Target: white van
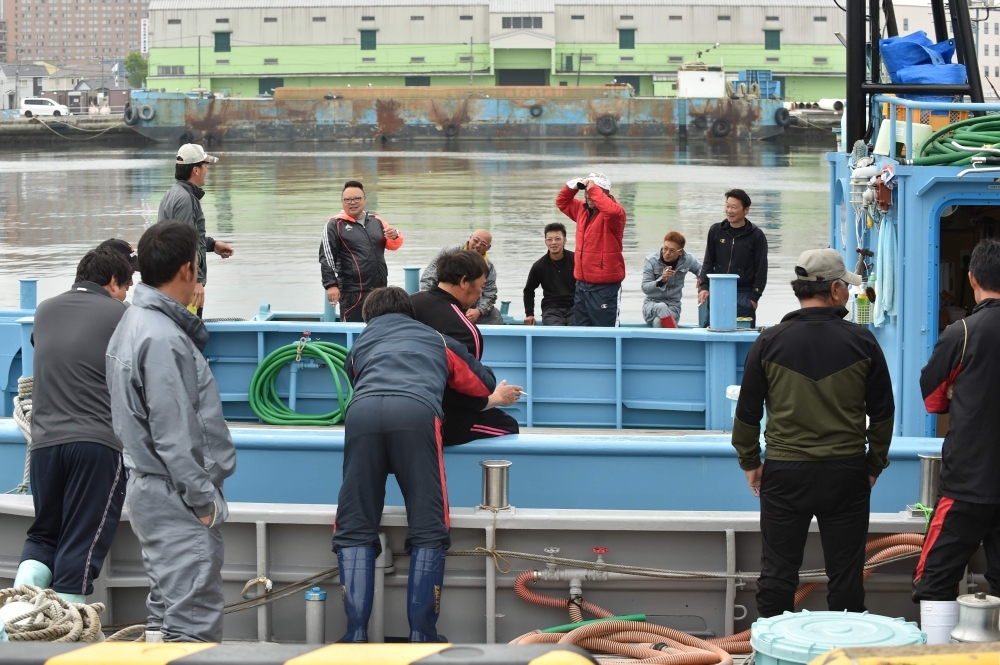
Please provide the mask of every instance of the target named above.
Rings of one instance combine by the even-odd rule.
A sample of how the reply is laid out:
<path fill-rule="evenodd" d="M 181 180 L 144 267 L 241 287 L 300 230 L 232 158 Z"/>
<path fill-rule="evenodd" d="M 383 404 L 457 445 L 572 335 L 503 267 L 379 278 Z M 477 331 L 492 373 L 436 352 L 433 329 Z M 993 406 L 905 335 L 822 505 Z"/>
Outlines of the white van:
<path fill-rule="evenodd" d="M 50 99 L 38 97 L 24 98 L 21 103 L 20 110 L 22 115 L 29 118 L 35 116 L 67 116 L 71 115 L 67 107 L 56 102 Z"/>

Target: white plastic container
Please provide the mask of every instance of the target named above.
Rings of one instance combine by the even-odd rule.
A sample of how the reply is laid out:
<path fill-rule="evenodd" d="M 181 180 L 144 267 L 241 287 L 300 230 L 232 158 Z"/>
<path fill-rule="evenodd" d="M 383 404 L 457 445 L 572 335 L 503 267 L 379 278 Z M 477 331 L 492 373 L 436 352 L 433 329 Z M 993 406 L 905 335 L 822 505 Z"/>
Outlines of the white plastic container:
<path fill-rule="evenodd" d="M 948 644 L 950 640 L 950 634 L 957 625 L 959 617 L 959 603 L 955 601 L 932 601 L 920 600 L 921 630 L 927 634 L 927 645 L 942 644 Z"/>
<path fill-rule="evenodd" d="M 735 412 L 740 393 L 741 387 L 740 385 L 729 385 L 726 390 L 726 397 L 730 402 L 731 415 L 735 420 Z M 767 419 L 766 404 L 760 426 L 763 434 Z"/>
<path fill-rule="evenodd" d="M 875 147 L 874 154 L 889 156 L 890 134 L 889 130 L 890 120 L 883 119 L 880 125 Z M 913 123 L 912 128 L 913 154 L 917 154 L 921 144 L 931 136 L 933 130 L 929 124 Z M 896 127 L 897 147 L 905 144 L 906 136 L 906 122 L 897 120 Z"/>

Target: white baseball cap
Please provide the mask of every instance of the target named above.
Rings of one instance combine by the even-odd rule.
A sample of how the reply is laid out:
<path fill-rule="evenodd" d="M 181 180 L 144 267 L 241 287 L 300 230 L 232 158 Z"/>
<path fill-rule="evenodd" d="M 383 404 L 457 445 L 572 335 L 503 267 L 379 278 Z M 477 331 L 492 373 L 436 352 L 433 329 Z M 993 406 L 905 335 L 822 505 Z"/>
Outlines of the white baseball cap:
<path fill-rule="evenodd" d="M 840 279 L 851 285 L 858 286 L 862 284 L 862 276 L 848 271 L 840 254 L 835 249 L 827 248 L 823 249 L 807 250 L 801 254 L 796 264 L 795 271 L 797 279 L 805 281 L 832 281 Z"/>
<path fill-rule="evenodd" d="M 210 163 L 215 163 L 219 161 L 217 157 L 207 154 L 201 145 L 188 143 L 181 146 L 177 153 L 176 162 L 179 164 L 197 164 L 205 162 Z"/>

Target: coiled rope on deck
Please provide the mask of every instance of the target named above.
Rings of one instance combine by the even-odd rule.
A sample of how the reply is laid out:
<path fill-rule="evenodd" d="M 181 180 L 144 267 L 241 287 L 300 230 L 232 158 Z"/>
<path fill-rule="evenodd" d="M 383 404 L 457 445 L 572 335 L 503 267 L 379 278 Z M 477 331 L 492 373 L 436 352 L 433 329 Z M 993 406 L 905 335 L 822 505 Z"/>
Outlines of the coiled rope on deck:
<path fill-rule="evenodd" d="M 7 492 L 8 494 L 15 493 L 26 494 L 30 486 L 30 454 L 27 449 L 31 447 L 31 424 L 33 377 L 21 377 L 18 381 L 18 394 L 13 400 L 13 418 L 27 441 L 25 462 L 22 482 L 15 488 Z"/>
<path fill-rule="evenodd" d="M 1000 115 L 986 115 L 988 116 L 970 118 L 950 124 L 935 132 L 921 145 L 912 163 L 919 166 L 942 165 L 962 166 L 971 164 L 972 156 L 994 156 L 985 152 L 969 152 L 960 150 L 954 146 L 953 142 L 969 148 L 996 149 L 1000 143 Z"/>
<path fill-rule="evenodd" d="M 341 423 L 346 415 L 347 406 L 353 394 L 353 389 L 347 376 L 344 364 L 348 353 L 346 348 L 329 342 L 309 341 L 304 337 L 297 343 L 283 346 L 268 354 L 255 371 L 250 383 L 249 394 L 250 405 L 255 414 L 265 423 L 273 425 L 325 426 Z M 289 363 L 300 362 L 304 358 L 311 358 L 319 361 L 328 368 L 334 380 L 339 408 L 324 414 L 301 414 L 293 410 L 280 400 L 276 385 L 280 373 Z"/>
<path fill-rule="evenodd" d="M 0 590 L 0 605 L 10 602 L 25 602 L 33 605 L 32 609 L 5 622 L 9 641 L 86 642 L 97 642 L 103 640 L 99 615 L 105 610 L 104 603 L 84 604 L 70 603 L 62 599 L 51 589 L 42 589 L 29 585 L 23 585 L 19 587 Z"/>

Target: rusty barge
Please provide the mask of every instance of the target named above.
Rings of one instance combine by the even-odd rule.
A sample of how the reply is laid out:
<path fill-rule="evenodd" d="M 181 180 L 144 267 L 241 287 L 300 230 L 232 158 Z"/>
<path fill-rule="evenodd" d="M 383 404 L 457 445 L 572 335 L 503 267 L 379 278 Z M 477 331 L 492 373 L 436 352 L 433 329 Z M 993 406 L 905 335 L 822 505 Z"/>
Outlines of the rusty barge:
<path fill-rule="evenodd" d="M 277 88 L 273 97 L 255 98 L 225 97 L 209 93 L 178 93 L 134 91 L 124 119 L 139 133 L 158 142 L 176 143 L 297 142 L 495 139 L 764 139 L 779 135 L 790 120 L 781 100 L 731 96 L 696 98 L 634 97 L 630 86 L 570 87 Z"/>

